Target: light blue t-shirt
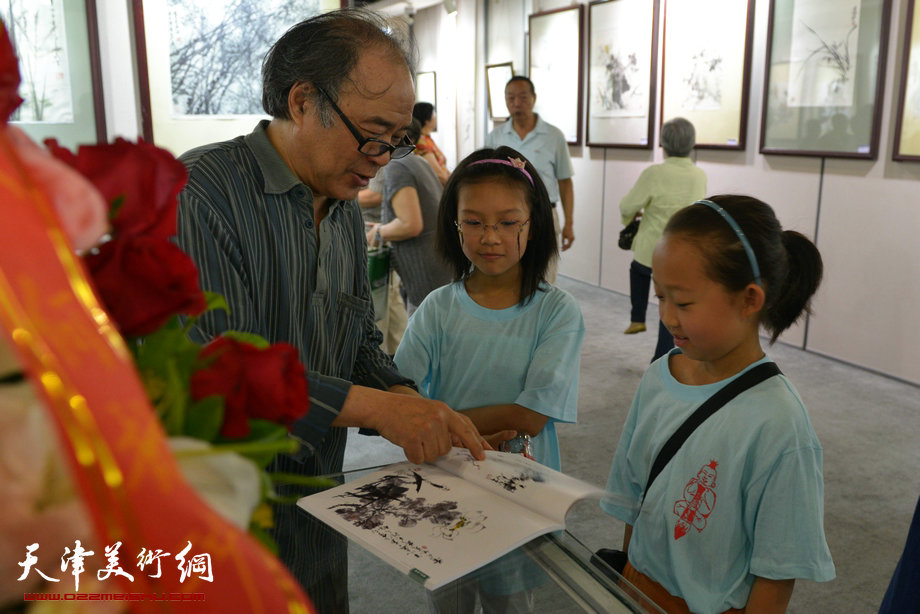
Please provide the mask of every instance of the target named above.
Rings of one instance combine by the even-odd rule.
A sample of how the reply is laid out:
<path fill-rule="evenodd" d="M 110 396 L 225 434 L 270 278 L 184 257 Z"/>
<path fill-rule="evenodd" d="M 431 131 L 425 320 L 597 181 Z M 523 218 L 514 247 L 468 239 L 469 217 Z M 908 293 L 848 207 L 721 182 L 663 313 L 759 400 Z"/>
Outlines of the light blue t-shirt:
<path fill-rule="evenodd" d="M 508 146 L 520 152 L 533 164 L 545 185 L 551 203 L 560 202 L 560 197 L 558 181 L 571 178 L 574 172 L 566 140 L 561 130 L 542 120 L 538 114 L 535 127 L 521 139 L 512 127 L 512 121 L 509 120 L 494 128 L 486 137 L 485 146 L 491 148 L 502 146 Z"/>
<path fill-rule="evenodd" d="M 643 377 L 624 426 L 607 485 L 608 497 L 600 504 L 604 511 L 633 526 L 628 558 L 635 568 L 658 582 L 673 595 L 684 598 L 693 612 L 705 614 L 745 607 L 755 576 L 771 579 L 805 579 L 827 582 L 836 576 L 824 533 L 822 450 L 800 398 L 785 375 L 774 376 L 735 397 L 701 425 L 691 435 L 653 483 L 643 503 L 642 494 L 653 462 L 665 442 L 700 404 L 738 375 L 710 385 L 692 386 L 681 384 L 670 374 L 668 354 L 651 365 Z M 744 369 L 769 361 L 767 357 Z"/>
<path fill-rule="evenodd" d="M 584 334 L 583 316 L 577 302 L 568 292 L 544 283 L 529 303 L 499 310 L 482 307 L 470 298 L 462 282 L 455 282 L 430 293 L 410 319 L 395 356 L 399 371 L 416 382 L 423 396 L 441 401 L 458 410 L 498 404 L 515 403 L 549 417 L 543 429 L 533 440 L 534 459 L 556 470 L 562 469 L 554 422 L 574 422 L 576 418 L 580 352 Z"/>

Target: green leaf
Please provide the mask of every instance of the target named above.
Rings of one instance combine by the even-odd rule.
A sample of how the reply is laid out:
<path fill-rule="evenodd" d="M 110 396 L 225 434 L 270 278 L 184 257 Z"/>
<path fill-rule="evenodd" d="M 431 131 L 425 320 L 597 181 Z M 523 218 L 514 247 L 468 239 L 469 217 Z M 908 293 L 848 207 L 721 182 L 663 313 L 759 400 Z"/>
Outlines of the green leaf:
<path fill-rule="evenodd" d="M 291 453 L 297 450 L 297 443 L 288 437 L 288 430 L 284 426 L 274 422 L 263 420 L 249 420 L 251 431 L 247 437 L 240 439 L 219 438 L 215 443 L 216 446 L 230 448 L 254 462 L 261 468 L 266 467 L 278 453 Z"/>
<path fill-rule="evenodd" d="M 188 339 L 178 317 L 173 316 L 158 330 L 137 341 L 134 353 L 137 367 L 149 395 L 165 428 L 170 435 L 181 435 L 185 426 L 185 412 L 190 400 L 189 383 L 199 350 L 199 346 Z"/>
<path fill-rule="evenodd" d="M 230 312 L 229 306 L 224 296 L 218 293 L 207 291 L 203 291 L 206 301 L 206 311 L 217 310 L 222 310 Z"/>
<path fill-rule="evenodd" d="M 188 407 L 183 432 L 187 436 L 212 442 L 219 436 L 224 417 L 224 400 L 222 396 L 212 395 L 193 403 Z"/>
<path fill-rule="evenodd" d="M 260 349 L 266 349 L 271 345 L 265 338 L 257 334 L 231 330 L 223 332 L 222 336 L 241 342 L 248 343 Z"/>
<path fill-rule="evenodd" d="M 176 363 L 174 367 L 178 373 L 186 375 L 186 380 L 190 375 L 199 351 L 199 346 L 187 338 L 178 318 L 174 316 L 158 330 L 146 336 L 138 347 L 136 352 L 138 369 L 143 370 L 148 370 L 161 373 L 165 370 L 165 363 L 170 360 Z"/>
<path fill-rule="evenodd" d="M 268 441 L 286 439 L 289 430 L 281 424 L 267 420 L 257 419 L 250 419 L 249 422 L 251 429 L 250 435 L 245 438 L 246 441 Z"/>
<path fill-rule="evenodd" d="M 230 311 L 229 306 L 225 298 L 221 294 L 209 291 L 202 291 L 206 302 L 206 306 L 202 314 L 196 315 L 189 315 L 184 317 L 184 330 L 186 334 L 203 314 L 215 310 L 225 310 L 229 315 Z"/>
<path fill-rule="evenodd" d="M 165 369 L 165 390 L 161 402 L 163 410 L 161 416 L 168 435 L 172 436 L 184 434 L 186 408 L 188 404 L 189 395 L 188 390 L 188 377 L 180 373 L 175 360 L 167 360 L 164 365 Z"/>
<path fill-rule="evenodd" d="M 261 500 L 265 501 L 269 500 L 271 496 L 275 494 L 274 491 L 273 483 L 268 474 L 264 469 L 260 469 L 259 475 L 260 477 L 260 484 Z"/>

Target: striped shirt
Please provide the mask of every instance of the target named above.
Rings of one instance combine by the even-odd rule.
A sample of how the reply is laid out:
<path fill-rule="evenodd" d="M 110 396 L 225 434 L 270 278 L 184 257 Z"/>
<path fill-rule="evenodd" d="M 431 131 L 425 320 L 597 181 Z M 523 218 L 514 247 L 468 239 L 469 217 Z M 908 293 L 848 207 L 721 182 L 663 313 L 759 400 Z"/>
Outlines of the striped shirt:
<path fill-rule="evenodd" d="M 412 382 L 400 376 L 390 358 L 380 348 L 382 337 L 375 325 L 367 271 L 367 249 L 361 210 L 355 201 L 333 201 L 317 230 L 314 220 L 313 195 L 284 162 L 266 135 L 267 121 L 261 121 L 251 134 L 190 150 L 180 158 L 187 167 L 190 179 L 180 195 L 178 243 L 198 265 L 201 288 L 225 296 L 230 311 L 209 312 L 199 319 L 192 334 L 201 342 L 230 329 L 259 334 L 270 342 L 287 342 L 296 347 L 307 370 L 309 413 L 293 425 L 292 434 L 303 446 L 292 458 L 278 458 L 275 468 L 312 476 L 341 471 L 347 429 L 330 426 L 341 409 L 352 383 L 380 389 Z M 304 564 L 316 568 L 316 544 L 303 549 Z M 285 563 L 299 576 L 292 559 L 284 556 L 286 538 L 276 533 Z M 283 512 L 296 516 L 291 504 Z M 301 532 L 298 542 L 308 541 Z"/>

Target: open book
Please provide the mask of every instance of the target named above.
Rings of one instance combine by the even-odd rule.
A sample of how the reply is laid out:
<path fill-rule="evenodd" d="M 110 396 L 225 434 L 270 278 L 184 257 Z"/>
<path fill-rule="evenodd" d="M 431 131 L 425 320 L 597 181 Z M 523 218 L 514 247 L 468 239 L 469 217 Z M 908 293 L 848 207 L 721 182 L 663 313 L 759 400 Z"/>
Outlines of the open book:
<path fill-rule="evenodd" d="M 488 452 L 485 461 L 476 461 L 466 449 L 455 448 L 432 464 L 397 463 L 340 486 L 300 499 L 299 506 L 403 572 L 423 582 L 426 588 L 433 590 L 490 562 L 541 534 L 565 529 L 565 514 L 576 501 L 589 497 L 602 498 L 603 490 L 548 468 L 519 454 Z"/>

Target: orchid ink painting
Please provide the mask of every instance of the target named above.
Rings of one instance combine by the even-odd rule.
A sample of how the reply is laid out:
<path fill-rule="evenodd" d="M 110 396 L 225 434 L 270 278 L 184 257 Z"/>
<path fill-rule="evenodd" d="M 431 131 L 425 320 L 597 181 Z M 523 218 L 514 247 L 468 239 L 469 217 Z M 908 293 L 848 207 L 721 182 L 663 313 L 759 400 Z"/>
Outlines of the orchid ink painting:
<path fill-rule="evenodd" d="M 790 53 L 790 85 L 787 95 L 787 103 L 791 106 L 850 107 L 854 101 L 855 66 L 858 48 L 860 16 L 858 3 L 819 3 L 811 1 L 800 1 L 795 4 L 793 17 L 792 42 Z"/>

